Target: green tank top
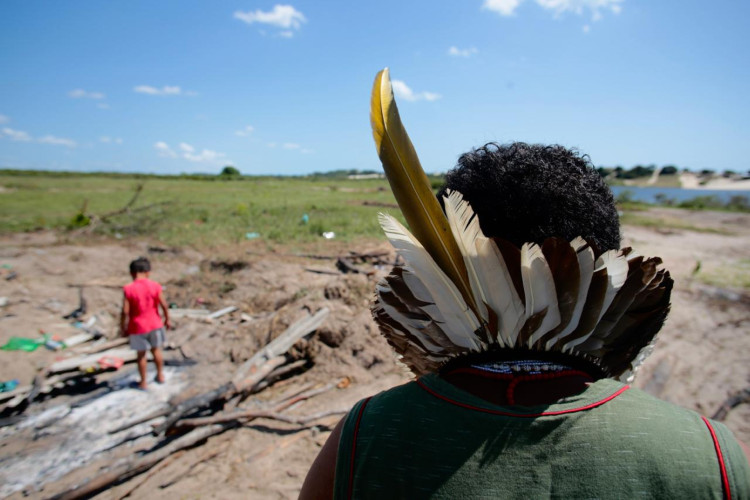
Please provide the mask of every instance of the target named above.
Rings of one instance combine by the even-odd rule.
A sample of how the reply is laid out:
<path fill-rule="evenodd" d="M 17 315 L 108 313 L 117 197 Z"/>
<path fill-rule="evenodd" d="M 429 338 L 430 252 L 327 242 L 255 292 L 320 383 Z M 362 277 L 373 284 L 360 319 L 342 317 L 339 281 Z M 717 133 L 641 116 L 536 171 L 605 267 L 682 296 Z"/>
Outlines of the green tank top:
<path fill-rule="evenodd" d="M 727 427 L 607 378 L 591 384 L 584 392 L 549 405 L 530 407 L 493 405 L 454 386 L 432 374 L 358 402 L 346 418 L 338 450 L 335 478 L 335 498 L 417 499 L 422 498 L 681 498 L 750 499 L 750 468 L 739 445 Z"/>

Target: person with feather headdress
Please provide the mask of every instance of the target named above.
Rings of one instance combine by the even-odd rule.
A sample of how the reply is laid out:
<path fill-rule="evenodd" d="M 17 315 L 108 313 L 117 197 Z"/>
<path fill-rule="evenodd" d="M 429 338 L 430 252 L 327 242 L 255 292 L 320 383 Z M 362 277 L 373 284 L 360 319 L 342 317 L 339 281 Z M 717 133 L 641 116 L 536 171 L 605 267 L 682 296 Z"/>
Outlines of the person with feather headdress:
<path fill-rule="evenodd" d="M 381 332 L 418 379 L 358 402 L 332 433 L 308 473 L 299 498 L 750 498 L 750 453 L 725 426 L 693 412 L 659 400 L 627 385 L 650 350 L 669 310 L 672 280 L 658 257 L 646 258 L 630 248 L 620 248 L 619 221 L 612 194 L 585 157 L 559 146 L 489 144 L 463 155 L 435 198 L 398 115 L 386 69 L 377 75 L 371 101 L 374 139 L 387 176 L 410 230 L 392 217 L 380 214 L 381 226 L 405 261 L 378 283 L 372 312 Z"/>

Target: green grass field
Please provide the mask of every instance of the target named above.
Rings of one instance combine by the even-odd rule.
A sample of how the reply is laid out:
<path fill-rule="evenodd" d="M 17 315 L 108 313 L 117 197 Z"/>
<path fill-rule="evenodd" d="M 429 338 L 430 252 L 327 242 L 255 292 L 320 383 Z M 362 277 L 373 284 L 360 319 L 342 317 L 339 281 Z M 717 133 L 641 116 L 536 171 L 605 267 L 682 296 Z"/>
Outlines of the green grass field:
<path fill-rule="evenodd" d="M 215 177 L 175 177 L 111 174 L 88 174 L 0 171 L 0 234 L 45 229 L 77 229 L 89 222 L 82 213 L 94 215 L 94 223 L 88 227 L 92 233 L 120 237 L 147 236 L 166 245 L 208 247 L 244 241 L 248 233 L 257 233 L 258 239 L 275 244 L 308 243 L 321 240 L 323 232 L 334 232 L 336 241 L 347 242 L 362 238 L 383 238 L 376 214 L 382 211 L 402 219 L 386 179 L 349 180 L 345 178 L 315 177 L 247 177 L 231 180 L 220 180 Z M 719 230 L 688 227 L 678 221 L 664 221 L 637 214 L 649 205 L 618 200 L 624 213 L 623 222 L 627 224 L 669 227 L 723 233 Z M 144 187 L 129 213 L 109 217 L 102 222 L 101 217 L 124 207 L 133 196 L 139 183 Z M 703 203 L 688 208 L 707 209 L 734 209 Z M 441 178 L 430 178 L 434 187 L 440 184 Z M 739 208 L 746 211 L 747 200 Z M 305 213 L 309 222 L 301 221 Z"/>
<path fill-rule="evenodd" d="M 131 199 L 139 182 L 145 185 L 130 214 L 112 217 L 105 223 L 95 224 L 95 232 L 126 237 L 146 234 L 168 245 L 185 245 L 211 246 L 244 240 L 247 233 L 258 233 L 262 239 L 276 243 L 307 242 L 320 239 L 323 232 L 334 231 L 337 240 L 349 241 L 361 237 L 378 237 L 382 234 L 377 221 L 377 212 L 382 211 L 401 216 L 399 210 L 388 206 L 396 203 L 385 179 L 359 180 L 340 180 L 293 178 L 247 178 L 233 181 L 95 176 L 0 175 L 0 233 L 6 233 L 48 228 L 68 228 L 86 202 L 86 212 L 98 216 L 120 209 Z M 156 203 L 164 203 L 144 210 L 138 209 Z M 309 220 L 306 224 L 302 222 L 303 214 L 308 214 Z"/>

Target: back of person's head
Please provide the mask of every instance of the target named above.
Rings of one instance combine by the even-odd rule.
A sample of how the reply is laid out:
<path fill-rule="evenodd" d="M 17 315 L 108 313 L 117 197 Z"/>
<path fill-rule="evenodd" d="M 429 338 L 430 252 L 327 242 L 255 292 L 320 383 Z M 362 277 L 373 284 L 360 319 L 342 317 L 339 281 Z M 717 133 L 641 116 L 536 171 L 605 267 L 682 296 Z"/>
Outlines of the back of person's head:
<path fill-rule="evenodd" d="M 462 155 L 457 166 L 447 174 L 445 184 L 438 193 L 440 203 L 447 189 L 459 191 L 478 216 L 481 228 L 486 236 L 503 238 L 519 246 L 527 242 L 542 243 L 547 237 L 562 237 L 569 241 L 579 236 L 594 244 L 602 251 L 620 248 L 619 218 L 611 191 L 585 155 L 558 145 L 532 145 L 518 142 L 507 145 L 491 143 Z"/>
<path fill-rule="evenodd" d="M 150 262 L 147 258 L 143 257 L 139 257 L 131 262 L 129 268 L 132 275 L 140 273 L 150 272 L 151 268 Z"/>

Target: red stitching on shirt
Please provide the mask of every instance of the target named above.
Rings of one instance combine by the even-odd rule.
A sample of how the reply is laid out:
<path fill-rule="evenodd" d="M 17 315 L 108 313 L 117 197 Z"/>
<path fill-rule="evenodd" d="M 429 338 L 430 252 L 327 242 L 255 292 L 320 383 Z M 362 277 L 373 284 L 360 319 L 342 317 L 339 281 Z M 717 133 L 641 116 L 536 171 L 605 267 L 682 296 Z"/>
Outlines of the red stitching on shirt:
<path fill-rule="evenodd" d="M 354 470 L 356 447 L 357 437 L 362 416 L 365 408 L 371 398 L 372 397 L 367 397 L 364 401 L 358 413 L 353 434 L 353 439 L 351 456 L 350 465 L 350 471 L 348 489 L 348 498 L 351 499 L 353 494 Z"/>
<path fill-rule="evenodd" d="M 719 462 L 723 489 L 725 499 L 731 500 L 731 492 L 724 460 L 723 456 L 717 436 L 710 422 L 706 417 L 702 416 L 702 419 L 708 428 L 712 438 L 717 456 Z"/>
<path fill-rule="evenodd" d="M 624 386 L 611 395 L 603 399 L 581 407 L 564 410 L 529 414 L 501 411 L 478 407 L 456 401 L 436 392 L 425 385 L 419 378 L 416 383 L 423 389 L 434 396 L 455 405 L 469 409 L 486 413 L 504 416 L 526 418 L 530 418 L 544 416 L 552 416 L 582 411 L 594 408 L 604 404 L 615 398 L 627 390 L 630 386 Z"/>

